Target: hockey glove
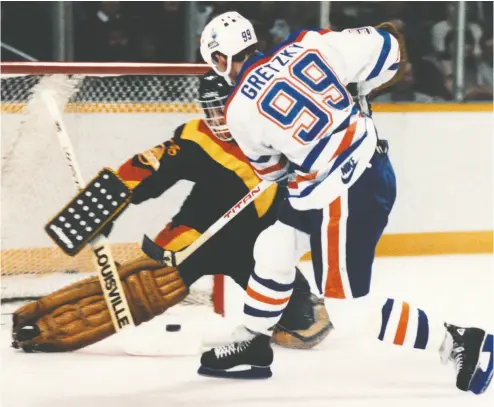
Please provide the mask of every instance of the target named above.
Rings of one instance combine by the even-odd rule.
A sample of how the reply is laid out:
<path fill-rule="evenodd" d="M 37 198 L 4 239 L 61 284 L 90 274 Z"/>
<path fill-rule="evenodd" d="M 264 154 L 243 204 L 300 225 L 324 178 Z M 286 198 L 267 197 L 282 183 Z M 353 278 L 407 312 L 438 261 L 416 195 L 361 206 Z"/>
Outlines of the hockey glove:
<path fill-rule="evenodd" d="M 176 259 L 175 252 L 168 250 L 163 248 L 157 244 L 150 238 L 146 235 L 144 235 L 142 244 L 141 249 L 148 257 L 160 263 L 165 266 L 170 267 L 176 267 Z"/>

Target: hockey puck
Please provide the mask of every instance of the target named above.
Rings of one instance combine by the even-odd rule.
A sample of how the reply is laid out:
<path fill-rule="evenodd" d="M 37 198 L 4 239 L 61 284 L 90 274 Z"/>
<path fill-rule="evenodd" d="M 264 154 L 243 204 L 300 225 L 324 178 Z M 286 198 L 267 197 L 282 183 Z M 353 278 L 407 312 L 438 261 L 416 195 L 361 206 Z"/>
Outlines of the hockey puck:
<path fill-rule="evenodd" d="M 169 332 L 177 332 L 181 330 L 181 325 L 179 324 L 167 324 L 166 327 L 166 331 Z"/>

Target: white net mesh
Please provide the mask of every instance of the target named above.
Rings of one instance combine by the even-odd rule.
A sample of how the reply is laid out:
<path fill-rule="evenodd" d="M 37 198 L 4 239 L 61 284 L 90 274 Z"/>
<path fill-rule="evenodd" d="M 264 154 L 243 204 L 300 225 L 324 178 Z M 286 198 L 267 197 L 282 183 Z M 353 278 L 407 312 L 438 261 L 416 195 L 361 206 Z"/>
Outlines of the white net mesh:
<path fill-rule="evenodd" d="M 56 76 L 63 77 L 64 81 L 78 82 L 73 93 L 66 99 L 66 112 L 173 112 L 186 113 L 197 112 L 195 101 L 197 97 L 199 78 L 195 75 L 184 76 L 172 75 L 111 75 L 97 76 L 75 75 L 50 75 L 50 77 Z M 2 103 L 9 106 L 3 106 L 3 111 L 17 111 L 22 110 L 30 99 L 40 83 L 48 75 L 3 76 L 1 93 Z"/>
<path fill-rule="evenodd" d="M 129 75 L 109 73 L 101 76 L 52 74 L 2 75 L 1 84 L 2 118 L 2 169 L 1 232 L 2 302 L 42 296 L 73 281 L 84 278 L 93 271 L 90 251 L 86 249 L 74 257 L 65 256 L 51 241 L 43 229 L 46 222 L 69 201 L 76 191 L 56 137 L 54 126 L 40 97 L 41 89 L 54 90 L 85 181 L 91 179 L 103 167 L 116 168 L 132 155 L 158 144 L 171 137 L 176 126 L 199 115 L 195 103 L 199 79 L 198 75 Z M 115 259 L 122 264 L 140 255 L 139 244 L 144 233 L 154 237 L 179 209 L 191 186 L 188 182 L 180 182 L 158 199 L 136 207 L 130 207 L 117 222 L 110 238 Z M 187 302 L 203 304 L 211 301 L 212 279 L 204 279 L 193 287 Z"/>

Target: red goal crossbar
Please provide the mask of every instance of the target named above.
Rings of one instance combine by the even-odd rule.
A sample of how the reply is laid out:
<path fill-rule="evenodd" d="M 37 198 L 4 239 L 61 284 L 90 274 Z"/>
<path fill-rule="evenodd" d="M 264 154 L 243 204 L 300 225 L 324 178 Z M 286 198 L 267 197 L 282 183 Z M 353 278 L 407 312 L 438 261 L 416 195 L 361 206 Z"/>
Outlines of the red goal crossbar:
<path fill-rule="evenodd" d="M 5 74 L 80 74 L 96 75 L 113 74 L 117 73 L 123 75 L 157 75 L 161 74 L 172 75 L 201 75 L 206 73 L 210 68 L 205 64 L 177 63 L 82 63 L 60 62 L 0 62 L 0 73 Z"/>

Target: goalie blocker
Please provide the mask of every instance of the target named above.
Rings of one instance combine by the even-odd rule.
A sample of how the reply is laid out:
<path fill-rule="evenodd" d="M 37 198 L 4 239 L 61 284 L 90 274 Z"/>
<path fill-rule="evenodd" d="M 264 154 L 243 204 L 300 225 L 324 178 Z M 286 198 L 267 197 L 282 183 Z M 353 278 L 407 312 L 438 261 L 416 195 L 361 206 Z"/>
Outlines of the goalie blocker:
<path fill-rule="evenodd" d="M 45 226 L 45 230 L 55 243 L 68 255 L 74 256 L 104 229 L 108 224 L 114 220 L 131 201 L 131 191 L 125 184 L 111 169 L 105 168 L 83 189 Z"/>

